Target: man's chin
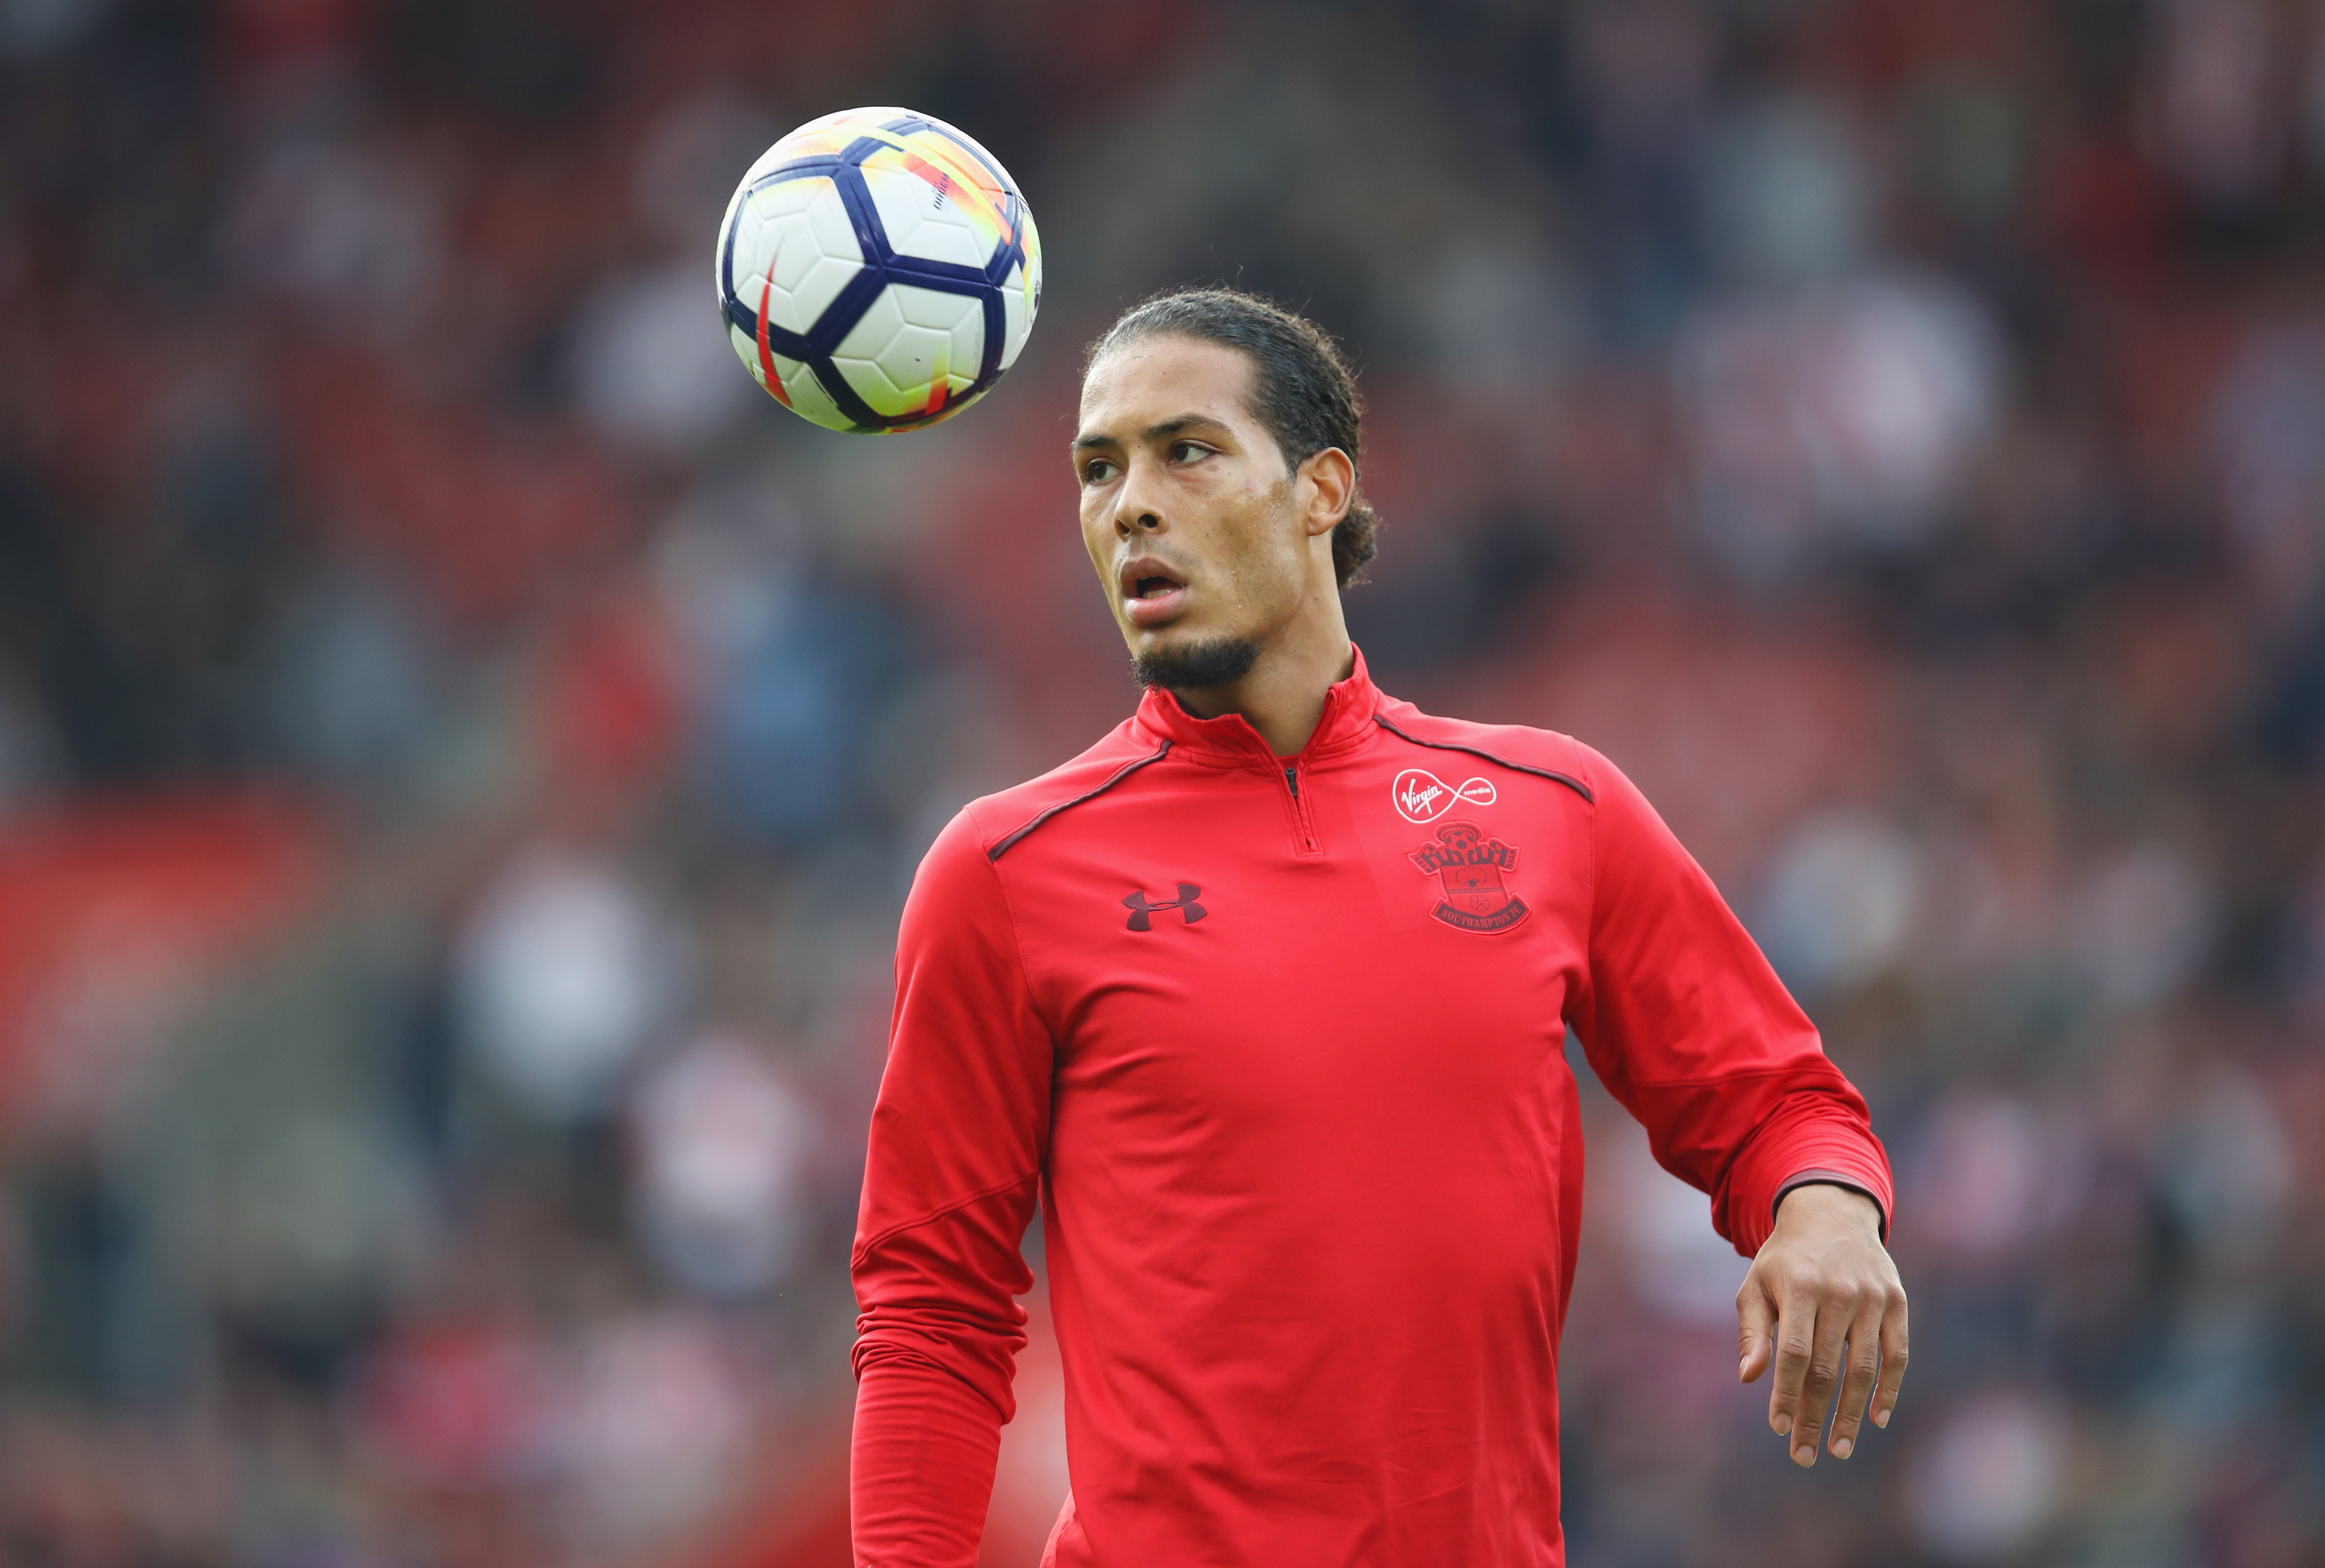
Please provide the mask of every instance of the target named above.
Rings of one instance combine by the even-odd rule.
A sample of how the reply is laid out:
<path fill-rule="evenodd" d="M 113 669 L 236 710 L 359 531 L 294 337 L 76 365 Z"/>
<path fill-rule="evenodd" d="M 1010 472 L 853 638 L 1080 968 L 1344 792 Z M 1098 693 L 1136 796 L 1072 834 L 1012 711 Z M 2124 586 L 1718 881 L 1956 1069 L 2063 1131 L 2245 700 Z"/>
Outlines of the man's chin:
<path fill-rule="evenodd" d="M 1132 656 L 1132 677 L 1141 687 L 1177 691 L 1203 689 L 1233 684 L 1249 673 L 1261 655 L 1259 646 L 1248 637 L 1222 633 L 1208 635 L 1191 632 L 1172 637 L 1144 636 Z"/>

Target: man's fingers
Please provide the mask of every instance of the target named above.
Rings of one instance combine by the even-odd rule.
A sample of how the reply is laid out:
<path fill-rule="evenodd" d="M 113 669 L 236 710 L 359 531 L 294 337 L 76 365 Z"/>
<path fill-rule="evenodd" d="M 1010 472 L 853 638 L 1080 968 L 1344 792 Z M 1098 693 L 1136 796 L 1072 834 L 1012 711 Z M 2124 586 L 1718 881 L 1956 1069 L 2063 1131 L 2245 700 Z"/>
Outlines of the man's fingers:
<path fill-rule="evenodd" d="M 1777 1319 L 1777 1311 L 1755 1268 L 1746 1277 L 1737 1297 L 1739 1326 L 1739 1379 L 1746 1384 L 1755 1380 L 1767 1370 Z"/>
<path fill-rule="evenodd" d="M 1885 1428 L 1895 1407 L 1908 1360 L 1909 1339 L 1907 1305 L 1902 1292 L 1894 1296 L 1883 1318 L 1879 1333 L 1882 1367 L 1872 1404 L 1872 1418 L 1876 1425 Z"/>
<path fill-rule="evenodd" d="M 1797 1422 L 1801 1396 L 1813 1356 L 1818 1302 L 1813 1288 L 1796 1280 L 1786 1289 L 1774 1334 L 1774 1372 L 1770 1398 L 1770 1423 L 1779 1435 L 1792 1435 Z"/>
<path fill-rule="evenodd" d="M 1838 1458 L 1846 1460 L 1853 1452 L 1879 1368 L 1880 1331 L 1886 1305 L 1885 1296 L 1876 1296 L 1864 1300 L 1849 1328 L 1845 1353 L 1845 1373 L 1839 1397 L 1828 1449 Z"/>
<path fill-rule="evenodd" d="M 1810 1354 L 1790 1436 L 1793 1462 L 1804 1467 L 1814 1465 L 1817 1445 L 1840 1381 L 1844 1344 L 1856 1305 L 1854 1291 L 1847 1296 L 1818 1299 Z"/>

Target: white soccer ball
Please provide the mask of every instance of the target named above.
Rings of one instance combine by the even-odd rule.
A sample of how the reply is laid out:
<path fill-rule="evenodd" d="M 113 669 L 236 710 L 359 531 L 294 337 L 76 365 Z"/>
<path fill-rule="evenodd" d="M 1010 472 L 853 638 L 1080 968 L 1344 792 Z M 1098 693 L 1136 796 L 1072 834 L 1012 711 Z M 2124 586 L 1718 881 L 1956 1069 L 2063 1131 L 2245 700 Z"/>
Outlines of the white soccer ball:
<path fill-rule="evenodd" d="M 721 225 L 715 261 L 718 298 L 734 347 L 756 381 L 787 408 L 824 427 L 859 434 L 911 430 L 952 416 L 987 392 L 1019 355 L 1039 308 L 1042 273 L 1039 238 L 1030 210 L 1005 170 L 973 139 L 941 121 L 899 107 L 868 107 L 826 115 L 795 130 L 762 154 L 739 184 Z"/>

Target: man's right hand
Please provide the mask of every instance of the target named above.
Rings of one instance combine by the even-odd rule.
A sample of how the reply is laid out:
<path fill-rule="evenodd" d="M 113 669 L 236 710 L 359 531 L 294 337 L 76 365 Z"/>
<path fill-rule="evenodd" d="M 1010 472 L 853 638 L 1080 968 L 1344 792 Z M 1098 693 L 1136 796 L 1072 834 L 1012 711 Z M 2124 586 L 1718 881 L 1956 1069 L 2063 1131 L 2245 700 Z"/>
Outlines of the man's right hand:
<path fill-rule="evenodd" d="M 1774 1364 L 1768 1419 L 1774 1432 L 1790 1439 L 1792 1458 L 1804 1468 L 1816 1462 L 1816 1443 L 1839 1388 L 1839 1407 L 1829 1447 L 1836 1458 L 1847 1459 L 1855 1448 L 1869 1395 L 1875 1425 L 1887 1426 L 1908 1360 L 1907 1301 L 1895 1266 L 1880 1240 L 1881 1212 L 1870 1198 L 1848 1187 L 1820 1183 L 1794 1187 L 1778 1205 L 1775 1230 L 1755 1259 L 1738 1296 L 1742 1382 L 1753 1382 Z"/>

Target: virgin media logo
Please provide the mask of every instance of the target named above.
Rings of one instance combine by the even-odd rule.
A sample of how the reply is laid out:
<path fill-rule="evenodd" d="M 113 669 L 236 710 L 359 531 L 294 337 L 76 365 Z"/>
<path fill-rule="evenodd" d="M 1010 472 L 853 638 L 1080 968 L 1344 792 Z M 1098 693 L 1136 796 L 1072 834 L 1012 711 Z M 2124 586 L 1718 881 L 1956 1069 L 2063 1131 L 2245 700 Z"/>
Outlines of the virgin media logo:
<path fill-rule="evenodd" d="M 1482 806 L 1494 804 L 1497 795 L 1491 780 L 1475 776 L 1456 786 L 1447 784 L 1425 769 L 1408 769 L 1398 774 L 1392 786 L 1392 800 L 1400 815 L 1410 822 L 1425 825 L 1434 821 L 1460 803 Z"/>

